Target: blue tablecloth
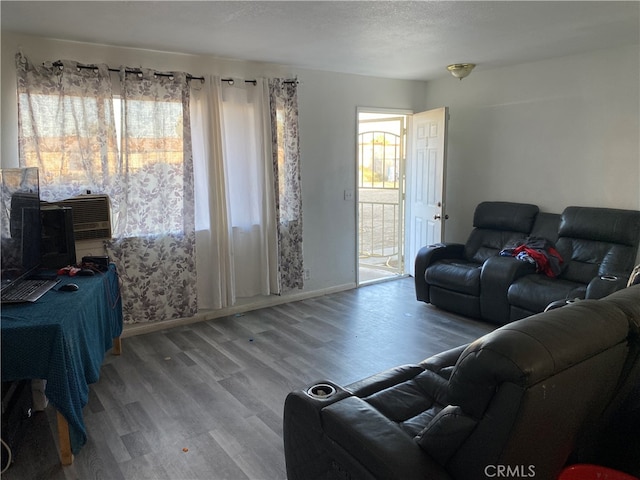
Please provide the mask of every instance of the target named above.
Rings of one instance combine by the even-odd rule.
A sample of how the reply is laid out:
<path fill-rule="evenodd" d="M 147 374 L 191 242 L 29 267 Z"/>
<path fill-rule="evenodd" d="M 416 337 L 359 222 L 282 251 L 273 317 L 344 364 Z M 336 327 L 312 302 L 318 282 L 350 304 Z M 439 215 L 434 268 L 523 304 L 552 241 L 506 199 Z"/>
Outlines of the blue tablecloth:
<path fill-rule="evenodd" d="M 99 379 L 100 368 L 106 352 L 113 347 L 113 339 L 121 335 L 123 322 L 117 272 L 114 265 L 110 265 L 108 272 L 85 277 L 74 277 L 60 276 L 61 282 L 36 302 L 31 304 L 2 305 L 1 314 L 1 369 L 2 381 L 39 378 L 48 380 L 45 392 L 50 402 L 66 419 L 69 425 L 71 447 L 74 454 L 86 443 L 87 436 L 82 411 L 88 401 L 89 385 Z M 76 283 L 80 289 L 74 292 L 57 291 L 57 287 L 66 283 Z"/>

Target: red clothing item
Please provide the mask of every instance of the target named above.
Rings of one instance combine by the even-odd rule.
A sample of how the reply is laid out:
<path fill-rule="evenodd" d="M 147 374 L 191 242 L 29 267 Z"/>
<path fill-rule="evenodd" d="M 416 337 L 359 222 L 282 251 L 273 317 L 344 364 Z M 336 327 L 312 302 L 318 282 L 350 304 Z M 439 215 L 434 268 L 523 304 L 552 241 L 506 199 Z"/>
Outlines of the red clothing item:
<path fill-rule="evenodd" d="M 536 264 L 536 271 L 544 274 L 550 277 L 556 277 L 559 272 L 554 269 L 548 255 L 553 255 L 557 260 L 559 265 L 563 261 L 561 256 L 555 248 L 549 247 L 545 250 L 541 250 L 528 247 L 525 243 L 515 248 L 513 253 L 515 257 L 520 253 L 524 253 L 533 259 Z"/>

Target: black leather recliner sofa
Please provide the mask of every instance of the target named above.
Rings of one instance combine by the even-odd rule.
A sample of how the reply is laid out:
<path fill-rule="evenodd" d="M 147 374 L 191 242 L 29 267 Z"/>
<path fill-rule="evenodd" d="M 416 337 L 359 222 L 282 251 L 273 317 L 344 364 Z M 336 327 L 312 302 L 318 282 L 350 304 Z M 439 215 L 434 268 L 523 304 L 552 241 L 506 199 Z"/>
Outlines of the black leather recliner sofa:
<path fill-rule="evenodd" d="M 474 213 L 473 224 L 474 228 L 465 244 L 445 243 L 421 249 L 416 258 L 415 265 L 416 290 L 418 299 L 429 302 L 444 309 L 453 311 L 471 317 L 481 317 L 481 274 L 483 264 L 490 258 L 498 255 L 504 246 L 512 241 L 525 238 L 531 232 L 539 208 L 535 205 L 504 202 L 484 202 L 478 205 Z"/>
<path fill-rule="evenodd" d="M 640 350 L 640 284 L 619 291 L 601 300 L 585 300 L 507 324 L 467 345 L 447 351 L 416 364 L 397 367 L 343 387 L 329 381 L 322 381 L 287 395 L 284 408 L 284 444 L 288 480 L 336 479 L 418 479 L 477 480 L 497 477 L 498 469 L 511 472 L 511 478 L 555 479 L 568 462 L 607 461 L 603 456 L 594 457 L 594 446 L 605 439 L 600 437 L 612 418 L 640 418 L 640 403 L 629 394 L 639 395 L 640 378 L 638 354 Z M 609 465 L 637 476 L 640 465 Z M 629 428 L 634 435 L 640 435 L 640 424 Z"/>
<path fill-rule="evenodd" d="M 417 299 L 450 311 L 501 325 L 543 311 L 548 304 L 555 301 L 589 298 L 600 298 L 624 286 L 633 268 L 640 238 L 640 211 L 586 207 L 567 207 L 562 214 L 541 213 L 535 205 L 504 202 L 483 202 L 477 206 L 474 216 L 474 228 L 465 244 L 448 243 L 426 246 L 419 251 L 415 260 L 415 285 Z M 564 259 L 559 273 L 554 279 L 536 271 L 536 266 L 508 256 L 500 256 L 500 251 L 507 246 L 525 238 L 547 238 Z"/>
<path fill-rule="evenodd" d="M 526 275 L 517 279 L 509 286 L 507 296 L 510 306 L 510 320 L 516 320 L 543 311 L 548 304 L 559 299 L 570 299 L 599 298 L 625 286 L 635 262 L 640 236 L 640 212 L 625 210 L 588 208 L 584 207 L 567 207 L 562 215 L 556 245 L 564 260 L 561 274 L 554 278 L 543 275 Z"/>

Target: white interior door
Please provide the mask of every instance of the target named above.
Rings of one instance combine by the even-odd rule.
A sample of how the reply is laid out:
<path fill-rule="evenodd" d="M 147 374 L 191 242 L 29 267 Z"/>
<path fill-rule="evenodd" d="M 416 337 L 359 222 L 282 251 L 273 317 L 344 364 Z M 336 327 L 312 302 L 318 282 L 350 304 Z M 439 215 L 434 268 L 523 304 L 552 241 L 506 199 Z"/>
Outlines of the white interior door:
<path fill-rule="evenodd" d="M 414 259 L 419 249 L 423 246 L 444 241 L 444 221 L 447 217 L 445 211 L 445 186 L 448 107 L 443 107 L 415 114 L 412 116 L 406 170 L 406 177 L 405 272 L 414 275 Z"/>

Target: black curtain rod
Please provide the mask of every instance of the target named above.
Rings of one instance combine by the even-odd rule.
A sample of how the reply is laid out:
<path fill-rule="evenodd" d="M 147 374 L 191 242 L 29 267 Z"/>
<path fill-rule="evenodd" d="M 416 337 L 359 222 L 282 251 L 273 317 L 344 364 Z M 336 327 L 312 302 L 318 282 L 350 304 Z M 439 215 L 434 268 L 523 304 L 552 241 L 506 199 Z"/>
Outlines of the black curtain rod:
<path fill-rule="evenodd" d="M 225 78 L 221 79 L 222 82 L 226 82 L 231 85 L 236 81 L 232 78 Z M 298 84 L 298 80 L 287 80 L 282 83 L 289 84 Z M 255 87 L 257 83 L 257 81 L 256 80 L 244 80 L 245 83 L 252 83 Z"/>
<path fill-rule="evenodd" d="M 141 74 L 143 70 L 130 68 L 126 68 L 125 73 L 137 74 Z M 77 64 L 77 67 L 83 69 L 95 69 L 98 67 L 95 65 L 91 65 Z M 187 79 L 191 80 L 195 79 L 204 82 L 204 77 L 200 76 L 194 76 L 190 74 L 187 74 Z M 159 76 L 165 76 L 169 77 L 174 75 L 173 73 L 161 72 L 154 73 Z M 234 84 L 234 79 L 230 78 L 225 78 L 220 81 L 227 82 L 230 84 Z M 296 80 L 287 80 L 282 83 L 289 84 L 296 84 L 299 82 Z M 252 83 L 254 86 L 258 84 L 256 80 L 244 80 L 245 83 Z M 61 67 L 63 66 L 62 62 L 57 61 L 52 64 L 56 67 Z M 120 69 L 108 67 L 108 70 L 112 72 L 120 72 Z"/>
<path fill-rule="evenodd" d="M 225 78 L 221 79 L 222 82 L 226 82 L 230 85 L 233 85 L 235 81 L 233 78 Z M 257 81 L 255 80 L 244 80 L 244 83 L 251 83 L 255 86 L 257 85 Z"/>
<path fill-rule="evenodd" d="M 138 74 L 142 73 L 142 69 L 125 68 L 125 73 Z M 95 69 L 98 67 L 95 65 L 91 65 L 77 64 L 77 68 L 86 69 Z M 194 76 L 190 74 L 187 74 L 187 79 L 191 80 L 195 79 L 204 82 L 204 77 L 198 76 Z M 155 72 L 155 75 L 162 76 L 170 77 L 175 75 L 173 73 L 161 72 Z M 53 66 L 57 67 L 61 67 L 64 65 L 59 61 L 53 62 Z M 108 67 L 109 72 L 120 72 L 120 69 Z"/>

